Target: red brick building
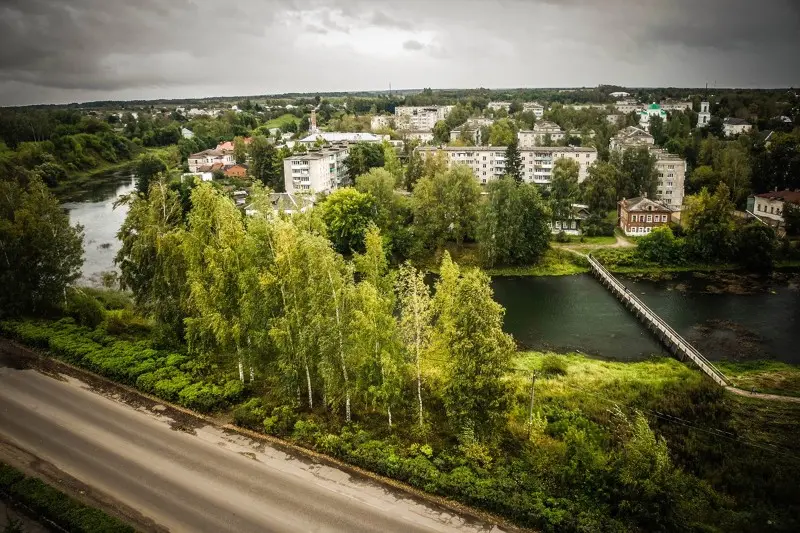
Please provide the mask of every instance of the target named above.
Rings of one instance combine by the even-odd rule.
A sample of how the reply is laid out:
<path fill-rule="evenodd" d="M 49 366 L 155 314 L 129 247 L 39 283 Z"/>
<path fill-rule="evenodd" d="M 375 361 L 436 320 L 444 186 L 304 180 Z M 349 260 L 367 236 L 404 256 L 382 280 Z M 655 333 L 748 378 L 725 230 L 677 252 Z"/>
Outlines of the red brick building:
<path fill-rule="evenodd" d="M 671 218 L 672 210 L 668 207 L 658 202 L 642 197 L 621 200 L 618 204 L 619 225 L 627 236 L 642 236 L 650 233 L 654 227 L 665 226 L 669 224 Z"/>
<path fill-rule="evenodd" d="M 239 164 L 227 166 L 224 169 L 224 173 L 226 177 L 230 177 L 237 178 L 241 179 L 246 177 L 248 169 L 245 165 Z"/>

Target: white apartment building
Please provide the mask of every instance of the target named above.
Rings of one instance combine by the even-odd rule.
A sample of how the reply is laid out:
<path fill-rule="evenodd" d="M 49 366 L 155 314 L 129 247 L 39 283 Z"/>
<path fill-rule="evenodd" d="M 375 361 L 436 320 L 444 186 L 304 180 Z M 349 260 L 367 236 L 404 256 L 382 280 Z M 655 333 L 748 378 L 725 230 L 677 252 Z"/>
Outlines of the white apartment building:
<path fill-rule="evenodd" d="M 667 100 L 660 104 L 662 109 L 666 111 L 687 111 L 691 110 L 693 106 L 691 101 L 673 101 Z"/>
<path fill-rule="evenodd" d="M 375 131 L 380 129 L 393 127 L 392 126 L 395 120 L 395 117 L 391 115 L 379 115 L 371 117 L 371 130 Z"/>
<path fill-rule="evenodd" d="M 611 150 L 622 150 L 626 148 L 633 148 L 641 146 L 646 146 L 650 147 L 654 145 L 654 137 L 644 130 L 633 126 L 629 126 L 619 131 L 610 141 L 609 145 Z"/>
<path fill-rule="evenodd" d="M 626 98 L 630 96 L 630 93 L 622 91 L 617 91 L 619 92 L 613 92 L 608 95 L 612 98 Z"/>
<path fill-rule="evenodd" d="M 588 175 L 588 169 L 597 159 L 597 150 L 589 147 L 533 147 L 520 150 L 521 159 L 523 164 L 523 181 L 549 186 L 555 161 L 561 158 L 572 159 L 579 163 L 579 182 L 584 181 Z M 461 164 L 470 167 L 479 183 L 484 184 L 503 176 L 505 172 L 505 157 L 506 147 L 421 147 L 416 149 L 425 157 L 435 154 L 440 150 L 447 155 L 450 166 Z"/>
<path fill-rule="evenodd" d="M 188 165 L 190 173 L 197 173 L 200 168 L 212 166 L 219 163 L 221 166 L 234 164 L 235 160 L 232 151 L 213 149 L 209 149 L 201 152 L 189 155 L 188 160 Z"/>
<path fill-rule="evenodd" d="M 557 124 L 547 121 L 536 122 L 532 130 L 520 130 L 518 133 L 518 142 L 519 148 L 531 148 L 537 146 L 542 146 L 547 135 L 550 136 L 551 141 L 555 142 L 563 139 L 566 134 Z"/>
<path fill-rule="evenodd" d="M 427 130 L 419 131 L 412 131 L 401 131 L 402 136 L 404 142 L 412 141 L 416 141 L 423 144 L 429 143 L 433 141 L 434 137 L 432 132 Z"/>
<path fill-rule="evenodd" d="M 643 105 L 639 103 L 634 99 L 624 99 L 616 102 L 614 106 L 619 113 L 627 114 L 642 109 Z"/>
<path fill-rule="evenodd" d="M 641 147 L 647 147 L 650 153 L 656 157 L 656 168 L 658 175 L 657 200 L 673 209 L 677 209 L 683 204 L 685 179 L 687 165 L 685 160 L 676 155 L 655 147 L 653 136 L 641 129 L 631 126 L 620 131 L 610 140 L 610 150 L 617 150 L 633 149 Z"/>
<path fill-rule="evenodd" d="M 500 101 L 495 102 L 488 102 L 487 108 L 493 111 L 496 111 L 500 109 L 504 109 L 505 111 L 509 111 L 512 102 Z"/>
<path fill-rule="evenodd" d="M 733 136 L 748 132 L 752 129 L 752 125 L 744 119 L 730 117 L 723 120 L 723 131 L 726 136 Z"/>
<path fill-rule="evenodd" d="M 326 143 L 356 143 L 360 142 L 375 143 L 381 143 L 385 140 L 389 139 L 389 135 L 381 136 L 370 133 L 358 132 L 319 132 L 311 134 L 304 138 L 299 140 L 300 144 L 313 145 L 319 140 Z"/>
<path fill-rule="evenodd" d="M 292 156 L 284 159 L 284 185 L 287 193 L 308 192 L 314 193 L 329 192 L 336 189 L 345 184 L 346 180 L 346 159 L 348 155 L 348 148 L 344 146 L 335 146 Z"/>
<path fill-rule="evenodd" d="M 658 175 L 657 199 L 663 204 L 673 209 L 679 209 L 683 203 L 684 195 L 684 188 L 686 169 L 687 166 L 686 161 L 677 155 L 669 153 L 665 150 L 656 148 L 651 148 L 650 153 L 656 157 L 656 167 Z"/>
<path fill-rule="evenodd" d="M 544 106 L 535 102 L 524 102 L 523 105 L 523 112 L 533 112 L 537 119 L 542 118 L 544 111 Z"/>
<path fill-rule="evenodd" d="M 398 129 L 417 131 L 424 130 L 432 130 L 437 121 L 446 119 L 454 106 L 399 106 L 395 108 L 395 121 Z"/>

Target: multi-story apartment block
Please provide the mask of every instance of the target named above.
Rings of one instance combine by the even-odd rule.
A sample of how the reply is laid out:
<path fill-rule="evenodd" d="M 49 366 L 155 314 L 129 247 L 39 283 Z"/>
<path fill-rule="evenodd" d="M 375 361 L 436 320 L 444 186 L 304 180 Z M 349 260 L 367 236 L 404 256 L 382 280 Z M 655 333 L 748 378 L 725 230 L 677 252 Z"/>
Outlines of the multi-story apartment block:
<path fill-rule="evenodd" d="M 547 136 L 554 142 L 564 139 L 566 133 L 555 123 L 547 121 L 536 122 L 532 130 L 520 130 L 518 133 L 518 143 L 520 148 L 531 148 L 537 146 L 542 146 Z"/>
<path fill-rule="evenodd" d="M 654 137 L 644 130 L 633 126 L 629 126 L 619 131 L 610 141 L 610 150 L 623 150 L 627 148 L 635 148 L 641 146 L 645 146 L 649 147 L 654 145 Z"/>
<path fill-rule="evenodd" d="M 579 163 L 579 182 L 584 181 L 588 174 L 588 168 L 597 160 L 597 152 L 595 148 L 585 147 L 533 147 L 519 149 L 523 166 L 523 181 L 545 185 L 549 185 L 552 177 L 552 172 L 555 162 L 561 158 L 572 159 Z M 435 154 L 440 150 L 446 154 L 450 165 L 462 164 L 471 168 L 480 184 L 485 184 L 505 175 L 506 147 L 493 147 L 421 147 L 416 149 L 425 157 Z"/>
<path fill-rule="evenodd" d="M 395 121 L 395 117 L 391 115 L 376 115 L 371 118 L 371 130 L 375 131 L 380 129 L 387 128 L 391 127 Z"/>
<path fill-rule="evenodd" d="M 688 101 L 673 101 L 667 100 L 661 103 L 661 108 L 666 111 L 688 111 L 692 109 L 692 102 Z"/>
<path fill-rule="evenodd" d="M 656 167 L 658 174 L 657 200 L 672 209 L 679 209 L 683 202 L 686 168 L 686 161 L 679 156 L 657 148 L 650 148 L 650 153 L 656 157 Z"/>
<path fill-rule="evenodd" d="M 398 129 L 405 130 L 425 130 L 429 131 L 432 130 L 437 121 L 446 119 L 454 106 L 400 106 L 395 108 L 395 122 Z"/>
<path fill-rule="evenodd" d="M 284 183 L 287 194 L 306 191 L 314 193 L 329 192 L 346 184 L 347 177 L 346 170 L 346 159 L 349 153 L 347 146 L 334 146 L 318 150 L 311 150 L 307 153 L 295 155 L 284 159 Z"/>
<path fill-rule="evenodd" d="M 624 100 L 617 101 L 614 105 L 618 112 L 626 114 L 642 109 L 643 105 L 639 103 L 634 99 L 626 99 Z"/>
<path fill-rule="evenodd" d="M 673 209 L 677 209 L 682 205 L 684 194 L 685 177 L 687 164 L 685 160 L 676 155 L 654 146 L 654 137 L 642 129 L 631 126 L 620 131 L 610 142 L 610 150 L 617 150 L 633 149 L 645 146 L 656 159 L 656 168 L 658 175 L 657 200 Z"/>
<path fill-rule="evenodd" d="M 512 102 L 500 101 L 495 102 L 488 102 L 487 108 L 491 110 L 496 111 L 500 109 L 504 109 L 505 111 L 509 111 Z"/>
<path fill-rule="evenodd" d="M 535 102 L 524 102 L 523 105 L 523 112 L 533 112 L 537 119 L 542 118 L 544 111 L 544 106 Z"/>

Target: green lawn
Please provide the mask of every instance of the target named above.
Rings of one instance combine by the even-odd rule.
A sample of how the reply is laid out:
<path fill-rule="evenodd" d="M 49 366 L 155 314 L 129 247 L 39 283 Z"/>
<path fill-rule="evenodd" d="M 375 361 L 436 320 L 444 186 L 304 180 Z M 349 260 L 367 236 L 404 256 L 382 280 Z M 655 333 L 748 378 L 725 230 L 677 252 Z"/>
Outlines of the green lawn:
<path fill-rule="evenodd" d="M 269 121 L 264 125 L 268 128 L 279 128 L 286 123 L 291 122 L 299 123 L 300 119 L 294 115 L 288 113 Z"/>
<path fill-rule="evenodd" d="M 746 362 L 717 362 L 716 365 L 725 375 L 729 377 L 734 385 L 745 390 L 754 390 L 758 392 L 796 396 L 800 396 L 800 367 L 777 361 L 748 361 Z"/>

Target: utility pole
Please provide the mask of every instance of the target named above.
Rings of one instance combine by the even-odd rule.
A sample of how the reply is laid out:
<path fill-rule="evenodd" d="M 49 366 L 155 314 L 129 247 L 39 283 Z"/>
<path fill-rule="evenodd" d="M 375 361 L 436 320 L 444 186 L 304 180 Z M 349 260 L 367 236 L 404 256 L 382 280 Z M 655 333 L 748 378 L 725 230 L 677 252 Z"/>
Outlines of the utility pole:
<path fill-rule="evenodd" d="M 535 387 L 536 373 L 534 370 L 531 374 L 531 388 L 529 409 L 528 432 L 528 437 L 529 439 L 532 433 L 533 415 L 533 411 L 535 395 Z"/>

